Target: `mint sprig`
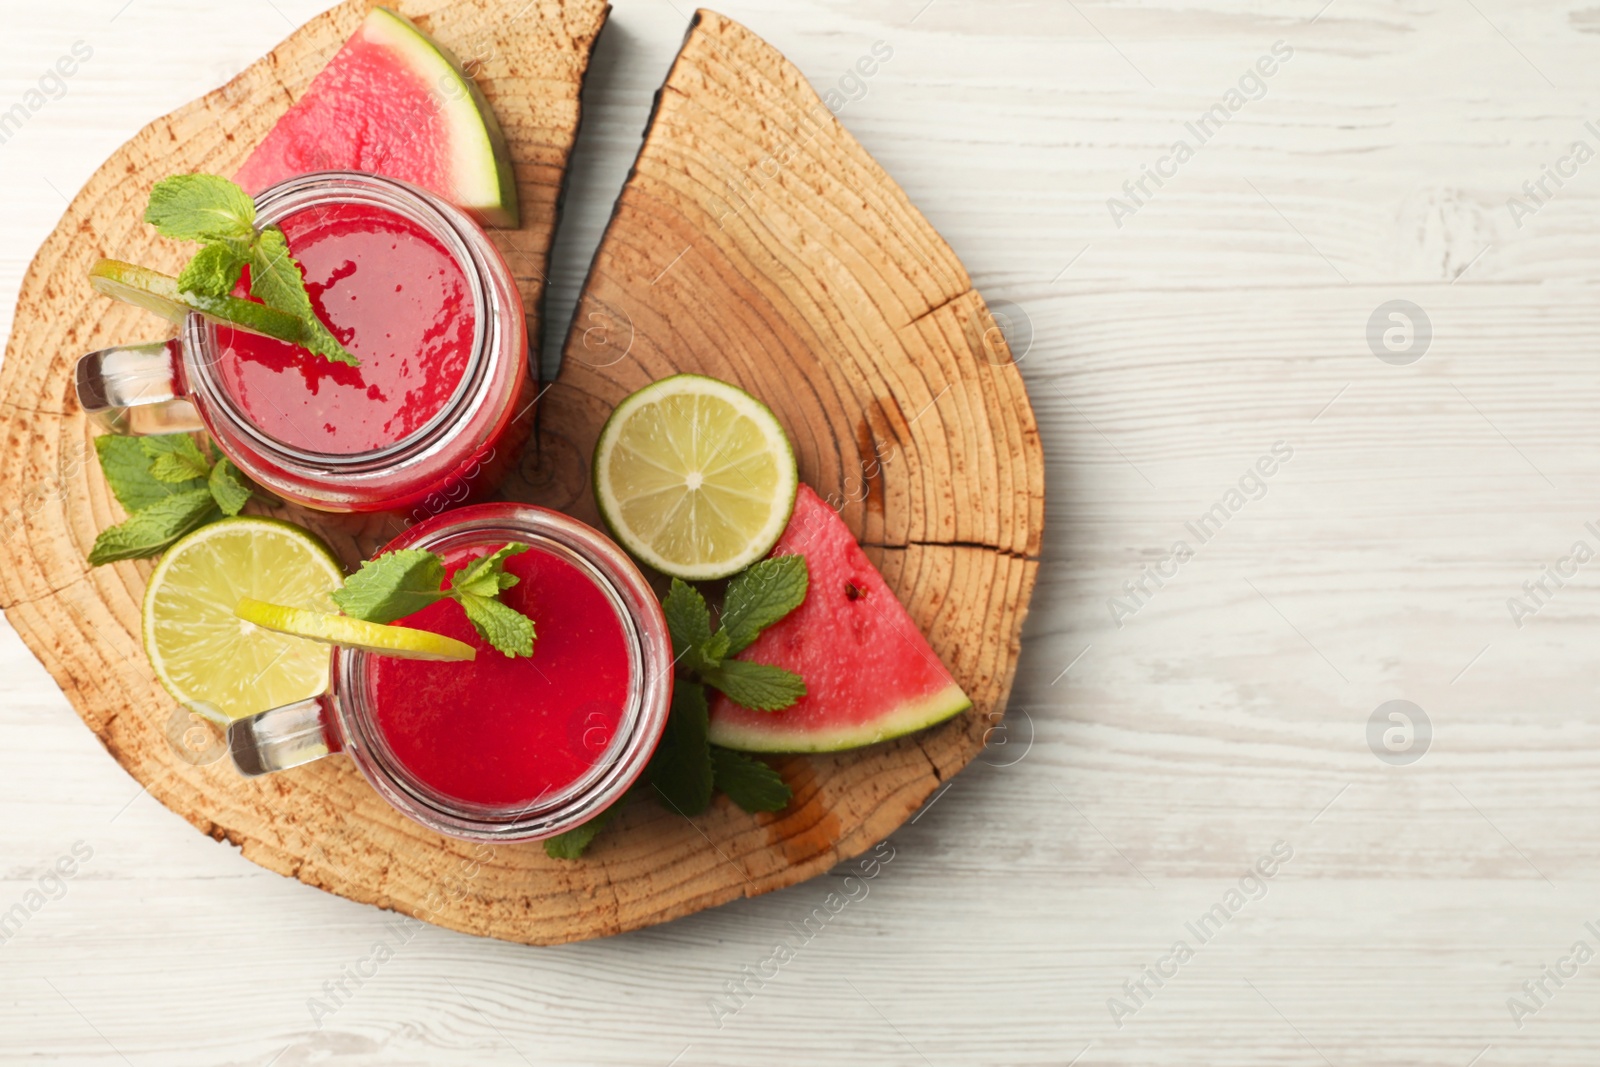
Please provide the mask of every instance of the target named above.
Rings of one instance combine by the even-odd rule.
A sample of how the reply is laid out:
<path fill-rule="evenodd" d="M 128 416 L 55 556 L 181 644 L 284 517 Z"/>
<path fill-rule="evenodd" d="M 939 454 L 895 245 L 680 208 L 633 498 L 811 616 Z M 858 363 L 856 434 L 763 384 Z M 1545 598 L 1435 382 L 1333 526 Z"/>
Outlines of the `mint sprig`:
<path fill-rule="evenodd" d="M 125 521 L 100 532 L 87 558 L 91 565 L 158 555 L 184 534 L 225 516 L 237 515 L 254 494 L 251 484 L 227 457 L 210 458 L 187 433 L 144 437 L 102 436 L 94 440 L 102 471 L 112 492 L 129 515 Z"/>
<path fill-rule="evenodd" d="M 533 620 L 497 600 L 500 593 L 518 584 L 520 578 L 505 571 L 505 560 L 527 550 L 529 545 L 510 543 L 458 570 L 449 590 L 443 587 L 447 572 L 443 558 L 426 550 L 400 549 L 364 562 L 356 573 L 346 578 L 342 587 L 332 593 L 332 599 L 347 616 L 385 625 L 448 598 L 457 601 L 480 636 L 507 657 L 531 657 L 536 636 Z"/>
<path fill-rule="evenodd" d="M 809 582 L 807 564 L 802 556 L 785 556 L 761 561 L 733 578 L 727 586 L 719 627 L 713 632 L 707 601 L 691 586 L 675 578 L 662 606 L 680 671 L 666 733 L 650 765 L 650 780 L 666 802 L 686 816 L 698 814 L 708 806 L 713 790 L 721 790 L 748 812 L 781 810 L 791 799 L 790 789 L 767 763 L 709 745 L 705 684 L 717 689 L 738 704 L 758 711 L 779 711 L 792 705 L 807 692 L 803 678 L 784 668 L 731 658 L 754 642 L 761 632 L 794 611 L 806 598 Z"/>
<path fill-rule="evenodd" d="M 804 682 L 798 675 L 779 667 L 732 659 L 750 645 L 763 630 L 781 620 L 804 601 L 810 579 L 802 556 L 792 555 L 763 560 L 733 578 L 727 587 L 720 627 L 713 634 L 706 600 L 692 587 L 675 578 L 663 606 L 680 672 L 721 691 L 737 704 L 759 711 L 779 711 L 790 706 L 806 693 Z"/>
<path fill-rule="evenodd" d="M 255 203 L 243 189 L 227 179 L 209 174 L 187 174 L 169 177 L 155 184 L 143 218 L 167 238 L 202 243 L 202 247 L 179 274 L 179 290 L 210 296 L 224 296 L 232 293 L 246 267 L 250 268 L 250 293 L 269 307 L 293 315 L 302 324 L 301 346 L 331 361 L 357 366 L 360 361 L 346 350 L 315 313 L 299 265 L 289 253 L 284 233 L 277 226 L 255 227 Z"/>

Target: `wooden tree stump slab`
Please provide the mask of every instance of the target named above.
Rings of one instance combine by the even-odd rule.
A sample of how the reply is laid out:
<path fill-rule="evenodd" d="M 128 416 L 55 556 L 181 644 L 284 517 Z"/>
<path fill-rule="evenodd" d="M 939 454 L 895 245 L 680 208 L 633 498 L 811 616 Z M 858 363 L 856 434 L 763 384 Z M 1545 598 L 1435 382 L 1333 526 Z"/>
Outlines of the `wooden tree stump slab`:
<path fill-rule="evenodd" d="M 93 259 L 110 255 L 176 270 L 183 254 L 138 221 L 153 181 L 180 170 L 231 173 L 360 21 L 366 4 L 352 0 L 306 25 L 231 84 L 149 126 L 113 156 L 81 191 L 26 273 L 0 379 L 0 531 L 9 565 L 0 570 L 0 607 L 110 753 L 162 803 L 263 866 L 332 892 L 462 931 L 539 945 L 583 940 L 648 925 L 810 878 L 886 836 L 978 751 L 1005 707 L 1037 564 L 1043 513 L 1043 462 L 1030 405 L 1003 339 L 955 256 L 783 57 L 738 24 L 704 11 L 697 15 L 590 274 L 557 378 L 539 404 L 535 439 L 501 495 L 554 506 L 594 522 L 587 458 L 610 408 L 635 387 L 685 369 L 734 380 L 771 404 L 795 437 L 803 478 L 833 500 L 977 705 L 972 712 L 912 738 L 846 754 L 778 760 L 796 802 L 776 816 L 749 816 L 721 800 L 693 823 L 650 804 L 633 804 L 577 864 L 548 860 L 540 846 L 474 846 L 426 832 L 388 809 L 347 761 L 332 759 L 261 780 L 243 781 L 159 687 L 139 647 L 139 605 L 150 564 L 88 568 L 83 558 L 98 529 L 122 518 L 93 461 L 92 434 L 73 397 L 71 365 L 81 351 L 160 336 L 157 320 L 94 296 L 82 278 Z M 517 171 L 524 227 L 495 235 L 523 290 L 534 338 L 548 252 L 591 48 L 608 11 L 601 0 L 414 0 L 398 6 L 465 59 L 481 61 L 478 79 L 507 131 Z M 329 517 L 283 506 L 272 512 L 316 528 L 352 565 L 399 530 L 398 519 Z"/>

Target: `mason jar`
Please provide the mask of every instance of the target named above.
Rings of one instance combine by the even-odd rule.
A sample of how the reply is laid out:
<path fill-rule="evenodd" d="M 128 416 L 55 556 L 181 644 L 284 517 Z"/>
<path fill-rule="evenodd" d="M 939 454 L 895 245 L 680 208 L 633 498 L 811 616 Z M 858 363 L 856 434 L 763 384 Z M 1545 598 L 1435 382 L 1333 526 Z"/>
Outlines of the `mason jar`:
<path fill-rule="evenodd" d="M 290 251 L 305 267 L 307 289 L 332 332 L 362 360 L 356 368 L 330 362 L 294 346 L 188 313 L 175 339 L 90 352 L 77 364 L 77 393 L 84 411 L 112 433 L 145 434 L 203 430 L 248 477 L 282 498 L 312 508 L 333 512 L 412 511 L 425 516 L 491 486 L 520 452 L 532 422 L 533 387 L 529 374 L 524 308 L 509 267 L 481 228 L 458 209 L 409 183 L 345 170 L 305 174 L 276 184 L 256 197 L 257 226 L 279 225 L 288 234 Z"/>
<path fill-rule="evenodd" d="M 514 542 L 530 548 L 506 564 L 522 573 L 528 596 L 539 606 L 534 656 L 501 663 L 495 650 L 479 651 L 479 662 L 415 663 L 347 647 L 334 650 L 327 693 L 234 721 L 226 733 L 235 768 L 247 776 L 284 771 L 337 752 L 351 758 L 373 788 L 396 809 L 430 830 L 470 841 L 512 842 L 545 839 L 581 825 L 618 801 L 643 772 L 662 737 L 672 699 L 674 658 L 663 613 L 655 594 L 633 561 L 605 535 L 568 516 L 529 504 L 479 504 L 444 513 L 412 526 L 383 550 L 424 549 L 460 561 Z M 459 612 L 448 600 L 434 607 Z M 563 574 L 559 583 L 540 576 Z M 403 663 L 410 674 L 392 674 Z"/>

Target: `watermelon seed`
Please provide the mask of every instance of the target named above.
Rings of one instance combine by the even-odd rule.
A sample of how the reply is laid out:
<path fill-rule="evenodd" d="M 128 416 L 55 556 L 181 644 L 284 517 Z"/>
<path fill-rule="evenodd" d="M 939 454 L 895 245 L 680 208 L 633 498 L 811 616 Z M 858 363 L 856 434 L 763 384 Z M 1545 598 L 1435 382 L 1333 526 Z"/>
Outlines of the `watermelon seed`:
<path fill-rule="evenodd" d="M 864 591 L 859 588 L 853 583 L 847 580 L 845 583 L 845 591 L 847 598 L 853 601 L 860 599 L 866 595 Z"/>

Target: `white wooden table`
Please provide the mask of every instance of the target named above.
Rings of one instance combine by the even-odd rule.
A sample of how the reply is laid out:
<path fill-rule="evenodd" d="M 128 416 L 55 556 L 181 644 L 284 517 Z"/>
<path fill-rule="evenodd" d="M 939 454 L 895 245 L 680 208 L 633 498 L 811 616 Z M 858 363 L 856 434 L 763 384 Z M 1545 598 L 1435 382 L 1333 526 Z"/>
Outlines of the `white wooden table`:
<path fill-rule="evenodd" d="M 1600 1041 L 1600 715 L 1595 710 L 1600 564 L 1576 559 L 1600 551 L 1600 313 L 1599 8 L 1549 2 L 1289 0 L 732 0 L 725 9 L 782 48 L 824 89 L 881 39 L 894 54 L 841 114 L 962 255 L 979 287 L 1012 322 L 1050 460 L 1047 549 L 1006 737 L 891 839 L 869 895 L 846 908 L 719 1026 L 713 1005 L 849 872 L 608 941 L 540 951 L 431 929 L 393 933 L 394 918 L 263 871 L 160 808 L 111 761 L 10 630 L 0 631 L 0 913 L 38 891 L 52 897 L 0 947 L 0 1062 L 86 1065 L 725 1064 L 1594 1064 Z M 140 125 L 223 81 L 318 9 L 318 0 L 56 0 L 8 4 L 0 37 L 0 113 L 82 40 L 93 54 L 0 148 L 0 329 L 6 329 L 22 271 L 72 191 Z M 599 52 L 555 276 L 550 339 L 558 336 L 687 16 L 669 0 L 620 0 Z M 1391 699 L 1420 707 L 1409 750 L 1385 711 L 1371 746 L 1368 720 Z M 1392 301 L 1411 301 L 1410 323 L 1373 314 Z"/>

